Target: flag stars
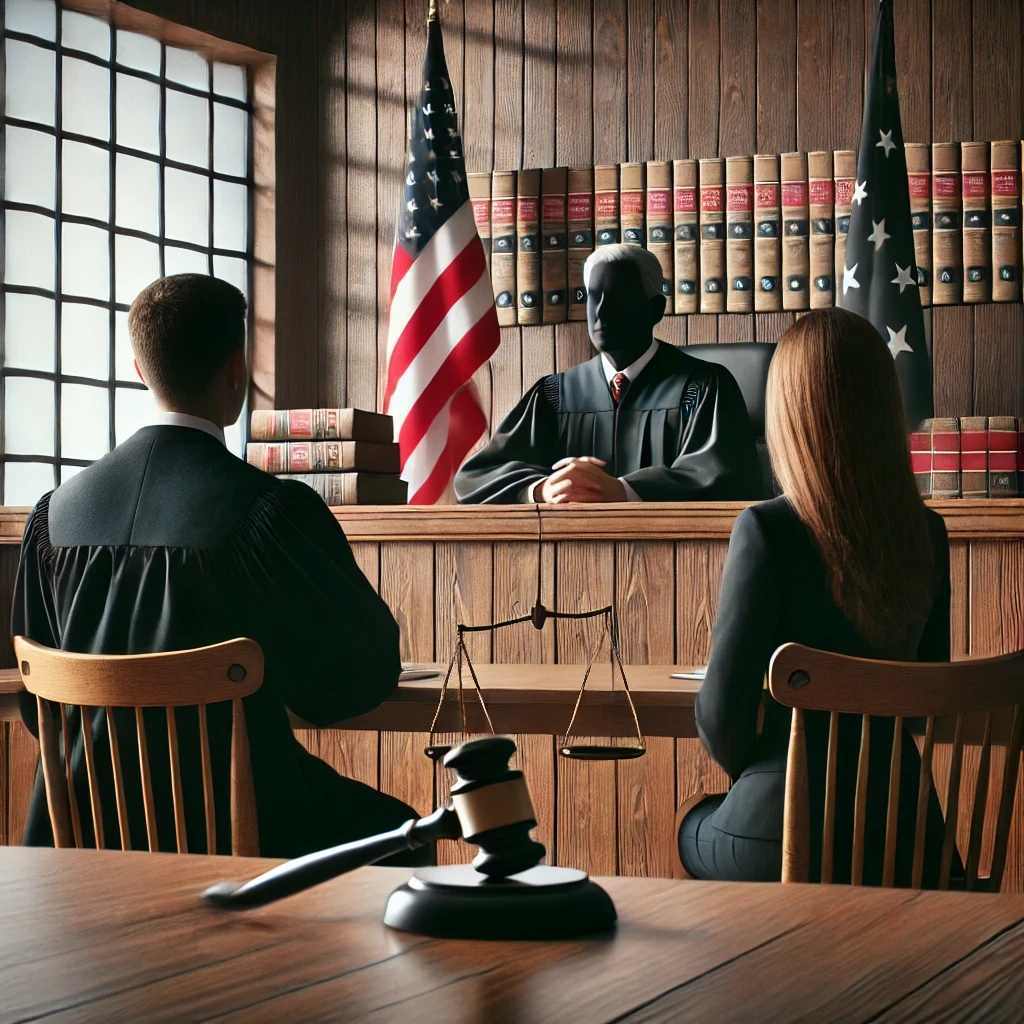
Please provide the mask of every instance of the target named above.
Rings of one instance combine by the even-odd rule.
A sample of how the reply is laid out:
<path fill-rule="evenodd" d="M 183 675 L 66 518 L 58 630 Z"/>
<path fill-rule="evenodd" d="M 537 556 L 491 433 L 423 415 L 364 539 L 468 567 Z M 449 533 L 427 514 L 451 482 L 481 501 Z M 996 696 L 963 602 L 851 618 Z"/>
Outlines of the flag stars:
<path fill-rule="evenodd" d="M 860 285 L 855 276 L 859 263 L 850 268 L 844 266 L 843 275 L 843 294 L 845 295 L 850 288 L 859 289 Z"/>
<path fill-rule="evenodd" d="M 883 148 L 886 158 L 892 150 L 896 148 L 895 144 L 892 140 L 892 130 L 884 132 L 879 128 L 880 141 L 875 144 L 876 148 Z"/>
<path fill-rule="evenodd" d="M 907 328 L 905 324 L 898 332 L 887 326 L 886 329 L 889 335 L 888 348 L 894 360 L 902 352 L 912 353 L 912 349 L 905 339 Z"/>
<path fill-rule="evenodd" d="M 435 211 L 444 205 L 436 196 L 429 199 L 430 203 Z"/>
<path fill-rule="evenodd" d="M 899 285 L 901 296 L 906 286 L 917 286 L 917 282 L 913 275 L 913 267 L 909 266 L 906 268 L 900 268 L 897 262 L 895 265 L 897 276 L 890 283 Z"/>
<path fill-rule="evenodd" d="M 432 128 L 428 127 L 424 130 L 425 140 L 434 140 L 434 134 Z"/>
<path fill-rule="evenodd" d="M 413 213 L 418 210 L 418 206 L 415 199 L 411 199 L 406 203 L 408 212 Z"/>
<path fill-rule="evenodd" d="M 865 182 L 856 181 L 854 193 L 852 197 L 852 202 L 861 205 L 863 200 L 868 195 Z"/>
<path fill-rule="evenodd" d="M 426 175 L 435 185 L 439 182 L 439 177 L 436 171 L 432 170 Z"/>
<path fill-rule="evenodd" d="M 434 112 L 431 104 L 428 102 L 426 106 L 422 108 L 424 116 L 431 116 Z"/>
<path fill-rule="evenodd" d="M 885 230 L 885 217 L 879 223 L 872 220 L 873 230 L 868 236 L 868 240 L 874 242 L 876 252 L 881 248 L 885 241 L 892 237 Z"/>

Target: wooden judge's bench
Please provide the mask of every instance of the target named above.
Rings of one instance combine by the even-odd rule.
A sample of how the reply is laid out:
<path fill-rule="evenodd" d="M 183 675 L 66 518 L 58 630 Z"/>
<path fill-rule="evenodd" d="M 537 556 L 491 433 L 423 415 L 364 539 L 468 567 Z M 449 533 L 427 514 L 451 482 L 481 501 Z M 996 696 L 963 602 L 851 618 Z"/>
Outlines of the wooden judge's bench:
<path fill-rule="evenodd" d="M 669 876 L 675 806 L 701 784 L 706 791 L 723 791 L 728 780 L 702 749 L 692 727 L 692 692 L 700 684 L 669 681 L 670 667 L 706 663 L 730 531 L 743 503 L 633 504 L 545 509 L 541 550 L 544 604 L 562 611 L 581 611 L 616 604 L 622 659 L 627 666 L 648 666 L 629 679 L 645 695 L 640 717 L 647 733 L 647 756 L 617 763 L 560 760 L 557 746 L 600 621 L 550 620 L 541 632 L 528 623 L 489 633 L 466 634 L 473 664 L 503 666 L 581 665 L 578 671 L 521 668 L 483 670 L 480 683 L 498 699 L 487 701 L 496 730 L 514 733 L 538 814 L 539 835 L 553 861 L 598 874 Z M 453 650 L 456 623 L 481 624 L 528 614 L 537 590 L 538 518 L 533 506 L 335 508 L 361 568 L 391 608 L 401 628 L 403 662 L 447 662 Z M 930 503 L 945 519 L 951 543 L 953 657 L 1009 653 L 1024 647 L 1024 500 L 956 500 Z M 385 790 L 425 812 L 446 795 L 446 773 L 423 756 L 436 697 L 437 680 L 418 689 L 415 684 L 362 720 L 299 733 L 302 743 L 340 771 Z M 35 742 L 19 722 L 6 722 L 0 735 L 0 841 L 19 842 L 37 755 Z M 0 509 L 0 591 L 9 603 L 27 509 Z M 1018 792 L 1004 888 L 1024 893 L 1024 793 Z M 596 692 L 589 721 L 623 733 L 623 700 Z M 961 794 L 972 794 L 979 750 L 966 751 Z M 936 754 L 936 770 L 943 793 L 948 760 Z M 995 748 L 992 769 L 1001 778 L 1003 748 Z M 13 652 L 5 641 L 2 667 L 14 667 Z M 961 843 L 965 844 L 970 815 L 960 814 Z M 446 845 L 441 860 L 455 857 L 455 845 Z M 601 681 L 607 689 L 608 663 L 602 662 Z M 983 872 L 991 856 L 991 848 L 982 850 Z M 989 787 L 989 802 L 998 801 L 998 787 Z"/>

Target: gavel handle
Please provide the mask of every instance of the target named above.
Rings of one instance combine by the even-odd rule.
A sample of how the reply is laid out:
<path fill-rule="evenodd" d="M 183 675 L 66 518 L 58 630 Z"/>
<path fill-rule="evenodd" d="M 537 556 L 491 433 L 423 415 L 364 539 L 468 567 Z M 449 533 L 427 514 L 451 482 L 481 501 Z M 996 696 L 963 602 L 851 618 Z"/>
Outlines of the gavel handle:
<path fill-rule="evenodd" d="M 292 895 L 360 867 L 372 864 L 399 852 L 416 849 L 442 838 L 460 839 L 461 829 L 457 815 L 450 808 L 442 807 L 426 818 L 409 820 L 394 830 L 313 853 L 283 863 L 245 883 L 223 882 L 213 885 L 203 893 L 204 901 L 218 907 L 228 909 L 249 909 Z"/>

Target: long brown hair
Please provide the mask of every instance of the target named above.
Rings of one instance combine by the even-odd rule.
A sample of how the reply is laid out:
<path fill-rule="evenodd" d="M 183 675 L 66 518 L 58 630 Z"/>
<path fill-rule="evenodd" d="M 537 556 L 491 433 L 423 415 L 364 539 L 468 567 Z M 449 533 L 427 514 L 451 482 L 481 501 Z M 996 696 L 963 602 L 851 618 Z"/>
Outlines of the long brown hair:
<path fill-rule="evenodd" d="M 870 644 L 883 653 L 907 640 L 926 620 L 935 594 L 934 559 L 925 508 L 913 478 L 901 396 L 892 358 L 885 343 L 866 319 L 837 308 L 810 312 L 785 333 L 772 360 L 767 387 L 767 441 L 773 470 L 782 490 L 819 549 L 836 604 Z"/>

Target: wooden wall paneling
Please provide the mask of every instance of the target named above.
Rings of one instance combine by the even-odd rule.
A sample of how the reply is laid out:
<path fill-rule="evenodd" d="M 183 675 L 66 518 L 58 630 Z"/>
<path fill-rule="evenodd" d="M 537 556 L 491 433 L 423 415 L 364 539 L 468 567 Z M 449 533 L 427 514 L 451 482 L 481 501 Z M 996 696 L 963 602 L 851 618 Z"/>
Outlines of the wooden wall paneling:
<path fill-rule="evenodd" d="M 8 831 L 8 794 L 7 789 L 8 767 L 8 754 L 10 723 L 0 721 L 0 845 L 5 846 L 11 844 Z"/>
<path fill-rule="evenodd" d="M 974 339 L 973 409 L 976 415 L 1005 415 L 1024 416 L 1024 362 L 1022 350 L 1024 343 L 1024 308 L 1019 302 L 979 304 L 973 307 Z"/>
<path fill-rule="evenodd" d="M 833 5 L 815 0 L 797 0 L 796 115 L 796 149 L 803 152 L 832 149 L 830 122 L 832 97 L 825 83 L 830 78 L 832 55 L 832 29 Z"/>
<path fill-rule="evenodd" d="M 970 563 L 971 547 L 970 542 L 958 541 L 950 544 L 951 612 L 951 659 L 956 660 L 966 658 L 971 651 L 970 617 L 971 613 L 971 601 L 970 590 L 971 584 Z"/>
<path fill-rule="evenodd" d="M 865 56 L 865 24 L 854 4 L 834 2 L 831 6 L 832 22 L 829 73 L 829 123 L 826 149 L 858 149 L 862 125 L 864 76 L 865 61 L 870 62 L 870 56 Z"/>
<path fill-rule="evenodd" d="M 654 114 L 655 110 L 654 47 L 655 43 L 654 20 L 654 0 L 631 0 L 627 9 L 627 120 L 627 145 L 626 154 L 629 161 L 642 162 L 654 159 Z"/>
<path fill-rule="evenodd" d="M 713 344 L 718 342 L 718 316 L 711 314 L 691 314 L 686 317 L 687 322 L 686 343 L 690 345 L 703 344 Z"/>
<path fill-rule="evenodd" d="M 689 48 L 688 133 L 690 157 L 699 159 L 719 156 L 720 64 L 721 48 L 720 41 L 719 0 L 690 0 Z"/>
<path fill-rule="evenodd" d="M 35 782 L 39 757 L 39 747 L 37 741 L 21 722 L 9 723 L 8 739 L 7 814 L 8 843 L 21 844 Z"/>
<path fill-rule="evenodd" d="M 900 99 L 901 122 L 905 141 L 916 142 L 932 142 L 932 66 L 931 33 L 924 28 L 930 26 L 932 17 L 932 0 L 903 0 L 894 6 L 894 25 L 897 83 Z M 870 63 L 871 55 L 872 37 L 870 28 L 865 38 L 865 60 Z"/>
<path fill-rule="evenodd" d="M 627 20 L 625 0 L 593 0 L 593 158 L 595 164 L 619 163 L 627 158 Z"/>
<path fill-rule="evenodd" d="M 932 310 L 932 357 L 934 412 L 936 416 L 968 416 L 974 413 L 974 345 L 974 310 L 969 306 L 934 306 Z"/>

